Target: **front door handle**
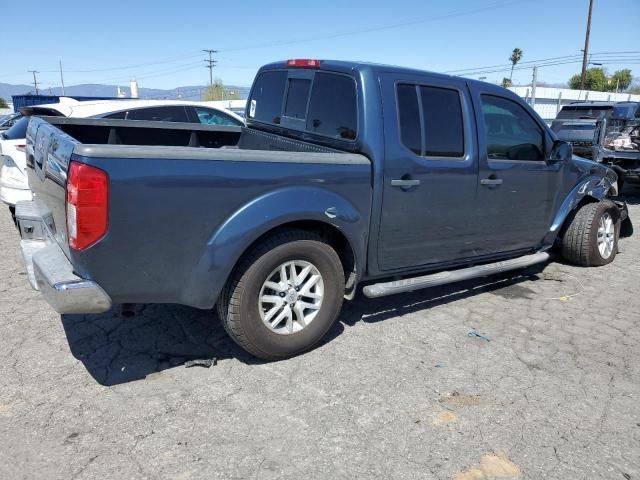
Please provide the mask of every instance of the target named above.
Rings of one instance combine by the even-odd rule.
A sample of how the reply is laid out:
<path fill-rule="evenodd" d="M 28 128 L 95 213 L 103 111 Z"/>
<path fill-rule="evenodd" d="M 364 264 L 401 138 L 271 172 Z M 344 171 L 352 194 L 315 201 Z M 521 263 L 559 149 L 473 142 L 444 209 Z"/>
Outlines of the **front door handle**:
<path fill-rule="evenodd" d="M 404 188 L 408 188 L 420 185 L 420 180 L 414 179 L 395 179 L 391 180 L 391 186 Z"/>
<path fill-rule="evenodd" d="M 492 178 L 489 178 L 485 179 L 481 179 L 480 181 L 481 185 L 491 186 L 495 186 L 500 185 L 503 183 L 503 179 Z"/>

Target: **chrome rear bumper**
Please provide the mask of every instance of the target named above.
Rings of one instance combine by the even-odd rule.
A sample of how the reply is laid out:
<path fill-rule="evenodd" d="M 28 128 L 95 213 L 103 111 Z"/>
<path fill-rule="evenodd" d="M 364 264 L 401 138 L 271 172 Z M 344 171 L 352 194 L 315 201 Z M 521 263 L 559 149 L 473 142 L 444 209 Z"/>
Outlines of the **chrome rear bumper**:
<path fill-rule="evenodd" d="M 47 234 L 45 223 L 34 201 L 16 203 L 16 220 L 21 236 L 21 247 L 23 258 L 32 287 L 40 291 L 47 302 L 60 314 L 83 313 L 100 313 L 109 310 L 112 304 L 110 297 L 96 282 L 84 279 L 74 274 L 72 264 L 58 245 Z"/>

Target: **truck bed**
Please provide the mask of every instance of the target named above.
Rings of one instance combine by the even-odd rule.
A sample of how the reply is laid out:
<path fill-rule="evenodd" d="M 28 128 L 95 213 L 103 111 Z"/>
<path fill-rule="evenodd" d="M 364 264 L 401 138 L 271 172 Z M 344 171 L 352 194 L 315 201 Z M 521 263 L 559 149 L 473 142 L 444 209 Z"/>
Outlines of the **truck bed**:
<path fill-rule="evenodd" d="M 189 124 L 161 124 L 157 122 L 56 118 L 33 118 L 27 132 L 27 160 L 29 181 L 36 199 L 15 212 L 21 228 L 32 228 L 33 240 L 48 246 L 53 244 L 71 264 L 75 276 L 98 283 L 113 303 L 180 303 L 202 308 L 212 307 L 222 285 L 214 279 L 226 280 L 226 257 L 231 249 L 239 247 L 251 222 L 243 221 L 224 231 L 225 238 L 220 238 L 222 227 L 245 214 L 259 219 L 264 228 L 288 218 L 270 218 L 269 203 L 292 206 L 290 220 L 295 221 L 297 216 L 334 222 L 364 241 L 368 231 L 371 196 L 371 165 L 367 157 L 327 149 L 323 152 L 305 151 L 304 143 L 270 137 L 260 139 L 235 127 L 202 127 Z M 66 221 L 66 173 L 71 161 L 82 162 L 108 173 L 109 185 L 108 232 L 98 243 L 80 252 L 68 247 Z M 270 150 L 236 148 L 242 137 L 250 137 L 254 149 L 259 141 L 270 142 Z M 326 208 L 339 207 L 345 203 L 345 217 L 332 219 L 323 213 Z M 219 241 L 225 246 L 213 251 L 208 247 Z M 275 150 L 281 142 L 291 151 Z M 320 200 L 327 204 L 320 212 L 316 206 Z M 27 218 L 20 222 L 21 211 Z M 257 202 L 261 208 L 252 211 Z"/>

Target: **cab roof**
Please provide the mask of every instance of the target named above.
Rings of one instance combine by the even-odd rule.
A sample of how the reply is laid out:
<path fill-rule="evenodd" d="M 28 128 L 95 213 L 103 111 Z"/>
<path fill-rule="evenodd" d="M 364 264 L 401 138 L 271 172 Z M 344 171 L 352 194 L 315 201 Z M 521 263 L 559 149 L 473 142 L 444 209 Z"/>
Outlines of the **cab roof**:
<path fill-rule="evenodd" d="M 462 79 L 468 84 L 477 86 L 484 90 L 498 90 L 503 94 L 508 91 L 512 96 L 517 97 L 513 92 L 498 85 L 469 78 L 456 76 L 424 70 L 393 65 L 358 61 L 327 60 L 319 59 L 319 67 L 306 67 L 292 66 L 288 65 L 288 60 L 277 61 L 265 65 L 259 69 L 258 73 L 268 70 L 283 69 L 303 69 L 305 68 L 323 71 L 329 71 L 347 74 L 361 73 L 367 71 L 377 75 L 384 73 L 395 73 L 407 75 L 426 75 L 444 80 L 449 79 Z"/>

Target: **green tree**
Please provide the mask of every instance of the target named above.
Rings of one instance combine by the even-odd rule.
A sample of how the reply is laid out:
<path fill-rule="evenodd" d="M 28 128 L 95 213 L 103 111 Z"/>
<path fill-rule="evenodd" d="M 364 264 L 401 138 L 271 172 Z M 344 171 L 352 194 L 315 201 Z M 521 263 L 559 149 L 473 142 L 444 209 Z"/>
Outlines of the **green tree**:
<path fill-rule="evenodd" d="M 523 55 L 523 51 L 522 50 L 518 48 L 514 48 L 510 57 L 509 58 L 512 64 L 509 80 L 512 81 L 512 77 L 514 68 L 517 63 L 519 63 Z"/>
<path fill-rule="evenodd" d="M 4 98 L 0 97 L 0 108 L 9 108 L 8 104 Z"/>
<path fill-rule="evenodd" d="M 632 74 L 630 69 L 623 69 L 615 72 L 609 79 L 609 90 L 614 91 L 623 91 L 629 88 L 633 79 Z"/>
<path fill-rule="evenodd" d="M 233 100 L 240 99 L 239 93 L 233 91 L 227 90 L 223 83 L 221 79 L 215 79 L 213 85 L 209 86 L 201 96 L 201 101 L 206 101 Z"/>
<path fill-rule="evenodd" d="M 591 68 L 586 71 L 584 90 L 601 91 L 607 91 L 609 78 L 608 78 L 605 69 L 601 68 Z M 581 85 L 581 74 L 576 74 L 569 79 L 569 88 L 574 89 L 580 89 Z"/>
<path fill-rule="evenodd" d="M 507 88 L 512 86 L 513 84 L 512 80 L 510 78 L 504 77 L 501 83 L 502 87 Z"/>

